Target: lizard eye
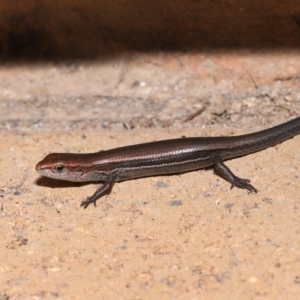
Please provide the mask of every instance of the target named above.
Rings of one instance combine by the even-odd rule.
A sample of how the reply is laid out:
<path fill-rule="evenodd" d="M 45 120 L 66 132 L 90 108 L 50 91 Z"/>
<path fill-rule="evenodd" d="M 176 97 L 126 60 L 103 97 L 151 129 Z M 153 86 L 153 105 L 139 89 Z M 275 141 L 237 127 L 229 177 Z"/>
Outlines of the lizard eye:
<path fill-rule="evenodd" d="M 54 168 L 57 173 L 61 173 L 65 170 L 65 166 L 63 165 L 58 165 L 54 167 Z"/>

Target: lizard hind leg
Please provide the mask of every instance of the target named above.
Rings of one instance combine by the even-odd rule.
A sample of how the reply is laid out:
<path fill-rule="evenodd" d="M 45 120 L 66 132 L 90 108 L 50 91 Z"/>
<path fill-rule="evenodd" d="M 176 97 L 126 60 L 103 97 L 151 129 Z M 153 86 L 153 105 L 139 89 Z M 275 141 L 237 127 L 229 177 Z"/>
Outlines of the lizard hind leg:
<path fill-rule="evenodd" d="M 245 189 L 252 193 L 257 193 L 257 189 L 250 184 L 250 180 L 246 179 L 240 178 L 233 174 L 231 170 L 224 164 L 222 159 L 220 155 L 218 154 L 213 154 L 211 158 L 215 168 L 220 174 L 224 179 L 231 183 L 231 189 L 234 187 Z"/>

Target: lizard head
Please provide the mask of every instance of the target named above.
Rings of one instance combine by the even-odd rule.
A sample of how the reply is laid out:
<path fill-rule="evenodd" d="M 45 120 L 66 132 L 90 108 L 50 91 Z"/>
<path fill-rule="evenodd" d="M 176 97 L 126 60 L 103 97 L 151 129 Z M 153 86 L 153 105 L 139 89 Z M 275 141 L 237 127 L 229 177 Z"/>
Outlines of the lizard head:
<path fill-rule="evenodd" d="M 85 172 L 84 164 L 80 163 L 80 156 L 83 154 L 61 153 L 52 153 L 47 155 L 44 159 L 37 164 L 35 168 L 38 173 L 46 177 L 63 180 L 79 182 L 85 181 L 89 181 L 88 176 L 88 172 Z"/>

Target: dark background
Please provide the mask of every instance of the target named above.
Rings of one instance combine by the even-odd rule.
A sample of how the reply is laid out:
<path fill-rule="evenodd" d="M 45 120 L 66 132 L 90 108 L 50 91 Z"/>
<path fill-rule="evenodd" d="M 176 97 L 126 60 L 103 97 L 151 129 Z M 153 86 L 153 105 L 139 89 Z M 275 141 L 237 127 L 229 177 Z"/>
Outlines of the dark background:
<path fill-rule="evenodd" d="M 201 51 L 215 49 L 248 48 L 254 49 L 267 48 L 271 49 L 284 48 L 296 48 L 300 46 L 300 0 L 283 1 L 275 0 L 228 1 L 210 0 L 199 1 L 193 0 L 150 0 L 123 0 L 75 1 L 71 0 L 57 1 L 47 1 L 33 0 L 31 1 L 3 1 L 0 5 L 1 16 L 0 21 L 0 58 L 5 59 L 43 59 L 93 59 L 128 51 L 154 51 L 158 50 Z"/>

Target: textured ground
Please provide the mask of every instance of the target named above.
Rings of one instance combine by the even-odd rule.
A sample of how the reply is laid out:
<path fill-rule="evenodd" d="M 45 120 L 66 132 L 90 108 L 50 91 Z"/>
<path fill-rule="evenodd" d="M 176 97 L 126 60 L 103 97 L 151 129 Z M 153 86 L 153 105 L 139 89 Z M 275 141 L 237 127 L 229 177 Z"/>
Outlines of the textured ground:
<path fill-rule="evenodd" d="M 229 135 L 250 132 L 277 124 L 299 115 L 299 57 L 298 53 L 268 55 L 268 65 L 262 65 L 256 55 L 250 53 L 239 56 L 235 54 L 218 57 L 206 56 L 138 55 L 108 64 L 41 65 L 35 66 L 21 65 L 4 67 L 0 70 L 1 148 L 1 240 L 0 273 L 2 299 L 83 299 L 199 299 L 282 298 L 297 299 L 300 291 L 299 180 L 299 137 L 258 153 L 226 162 L 236 174 L 250 179 L 259 192 L 256 196 L 241 190 L 233 189 L 210 169 L 174 176 L 147 178 L 116 184 L 111 194 L 98 201 L 97 207 L 79 208 L 80 201 L 95 191 L 95 184 L 78 185 L 40 178 L 34 169 L 35 164 L 50 152 L 90 152 L 136 143 L 183 136 Z M 208 66 L 205 75 L 195 70 L 194 65 Z M 256 86 L 250 78 L 245 65 L 251 66 Z M 268 67 L 282 64 L 280 71 Z"/>

